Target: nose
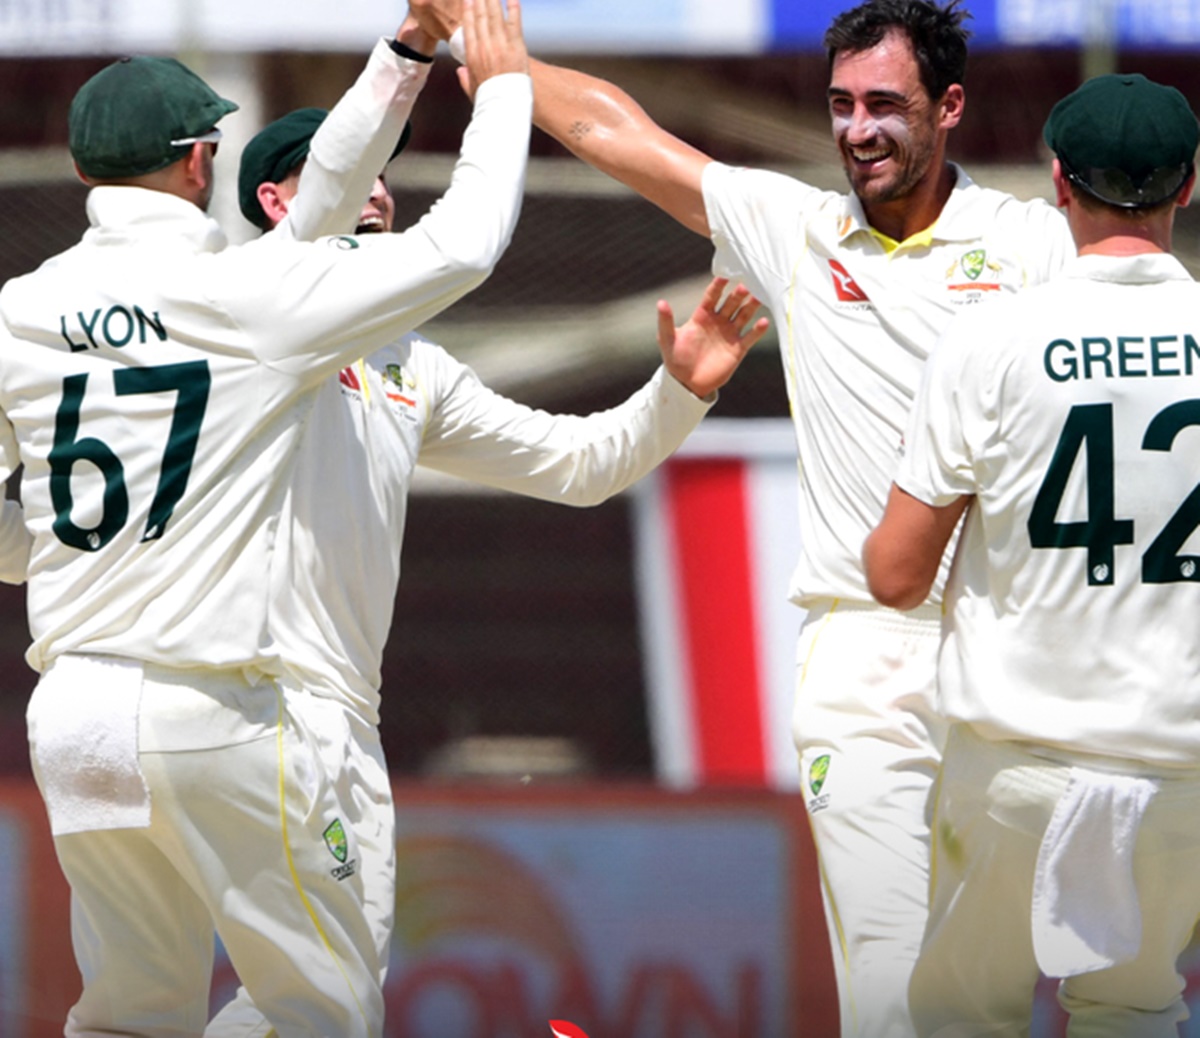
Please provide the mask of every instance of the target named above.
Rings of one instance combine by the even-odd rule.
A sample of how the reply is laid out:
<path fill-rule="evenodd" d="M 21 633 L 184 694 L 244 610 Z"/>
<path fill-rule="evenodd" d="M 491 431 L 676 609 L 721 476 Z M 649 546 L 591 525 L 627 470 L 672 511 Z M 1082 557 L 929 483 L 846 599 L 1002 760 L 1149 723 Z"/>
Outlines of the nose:
<path fill-rule="evenodd" d="M 856 144 L 868 142 L 878 134 L 878 125 L 865 104 L 855 104 L 853 109 L 847 121 L 847 139 L 852 143 Z"/>
<path fill-rule="evenodd" d="M 369 201 L 377 205 L 381 204 L 388 194 L 388 189 L 385 182 L 382 177 L 377 177 L 374 183 L 369 197 Z"/>

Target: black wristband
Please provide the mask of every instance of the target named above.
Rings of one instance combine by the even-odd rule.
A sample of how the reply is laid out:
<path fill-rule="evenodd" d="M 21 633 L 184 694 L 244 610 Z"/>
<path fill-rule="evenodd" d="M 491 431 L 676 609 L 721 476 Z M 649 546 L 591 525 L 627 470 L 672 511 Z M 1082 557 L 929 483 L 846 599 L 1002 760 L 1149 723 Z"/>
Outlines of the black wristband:
<path fill-rule="evenodd" d="M 435 56 L 422 54 L 398 40 L 394 39 L 388 41 L 390 48 L 398 55 L 405 58 L 422 63 L 432 63 Z"/>

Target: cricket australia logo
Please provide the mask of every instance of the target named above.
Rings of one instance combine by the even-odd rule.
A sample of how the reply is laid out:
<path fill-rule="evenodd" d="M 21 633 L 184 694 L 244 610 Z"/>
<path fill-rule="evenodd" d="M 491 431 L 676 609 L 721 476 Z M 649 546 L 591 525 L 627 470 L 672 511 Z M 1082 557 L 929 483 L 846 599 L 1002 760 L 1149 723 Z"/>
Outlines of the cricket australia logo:
<path fill-rule="evenodd" d="M 986 260 L 986 251 L 982 249 L 975 249 L 963 255 L 960 262 L 963 273 L 972 281 L 977 281 L 984 269 Z"/>
<path fill-rule="evenodd" d="M 947 289 L 963 294 L 956 302 L 976 302 L 982 297 L 981 293 L 1002 290 L 999 278 L 1002 269 L 999 263 L 989 262 L 986 250 L 981 247 L 964 253 L 950 267 L 946 272 Z"/>
<path fill-rule="evenodd" d="M 408 416 L 415 419 L 416 415 L 411 412 L 417 405 L 415 394 L 417 384 L 415 379 L 398 364 L 388 363 L 381 373 L 387 398 L 394 404 L 400 405 Z"/>
<path fill-rule="evenodd" d="M 344 827 L 340 819 L 336 819 L 327 826 L 322 835 L 328 850 L 339 863 L 339 867 L 332 869 L 330 874 L 340 881 L 354 875 L 357 869 L 357 859 L 348 859 L 349 845 Z"/>
<path fill-rule="evenodd" d="M 828 754 L 823 754 L 813 760 L 808 769 L 807 782 L 811 795 L 808 801 L 809 812 L 813 814 L 829 806 L 829 793 L 822 794 L 828 775 L 832 756 Z"/>

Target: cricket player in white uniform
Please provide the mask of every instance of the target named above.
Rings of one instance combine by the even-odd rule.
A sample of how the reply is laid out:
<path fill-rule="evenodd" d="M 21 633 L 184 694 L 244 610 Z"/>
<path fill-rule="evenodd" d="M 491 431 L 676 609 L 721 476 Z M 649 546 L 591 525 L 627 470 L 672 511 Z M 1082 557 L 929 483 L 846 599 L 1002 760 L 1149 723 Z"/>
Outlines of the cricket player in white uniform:
<path fill-rule="evenodd" d="M 1044 280 L 1074 251 L 1066 225 L 1054 208 L 979 187 L 945 157 L 947 137 L 963 115 L 966 35 L 957 3 L 872 0 L 836 18 L 825 38 L 831 64 L 829 99 L 834 134 L 851 187 L 849 194 L 822 191 L 788 176 L 722 164 L 661 129 L 625 92 L 603 80 L 533 60 L 536 123 L 581 158 L 627 184 L 716 246 L 715 271 L 743 283 L 770 308 L 777 323 L 799 455 L 801 552 L 789 596 L 807 611 L 798 646 L 794 734 L 819 859 L 844 1035 L 877 1038 L 911 1037 L 905 993 L 927 914 L 931 791 L 945 733 L 933 699 L 941 581 L 924 602 L 903 613 L 878 607 L 868 592 L 860 561 L 862 541 L 883 512 L 895 457 L 925 357 L 953 314 Z M 443 35 L 454 27 L 456 0 L 414 0 L 412 11 L 429 31 Z"/>
<path fill-rule="evenodd" d="M 476 84 L 475 111 L 449 191 L 436 208 L 405 235 L 368 241 L 346 236 L 302 245 L 282 235 L 233 250 L 203 211 L 210 197 L 217 122 L 234 107 L 175 61 L 140 58 L 115 63 L 84 85 L 72 106 L 70 140 L 88 195 L 89 229 L 80 244 L 0 290 L 5 362 L 0 378 L 0 477 L 23 463 L 22 500 L 33 543 L 28 571 L 29 661 L 42 675 L 28 710 L 31 755 L 72 899 L 72 935 L 85 989 L 67 1021 L 66 1034 L 198 1035 L 205 1027 L 215 925 L 243 981 L 279 1035 L 379 1035 L 383 1011 L 375 937 L 364 913 L 362 881 L 351 866 L 357 846 L 337 767 L 316 751 L 303 713 L 275 677 L 283 669 L 269 627 L 272 568 L 282 504 L 302 423 L 322 382 L 367 346 L 380 346 L 446 307 L 485 278 L 510 238 L 520 206 L 531 99 L 517 7 L 505 19 L 498 0 L 480 0 L 468 15 L 468 51 Z"/>
<path fill-rule="evenodd" d="M 767 322 L 753 320 L 759 304 L 739 287 L 722 300 L 723 280 L 716 280 L 689 322 L 675 330 L 669 306 L 659 307 L 659 343 L 665 364 L 640 391 L 612 410 L 581 417 L 553 415 L 524 406 L 487 389 L 472 371 L 434 344 L 413 333 L 347 368 L 323 385 L 301 441 L 295 474 L 281 519 L 281 558 L 290 562 L 275 569 L 271 628 L 297 696 L 302 695 L 319 741 L 335 759 L 352 761 L 358 775 L 351 794 L 359 813 L 355 826 L 368 915 L 376 934 L 382 968 L 387 968 L 395 905 L 395 807 L 378 732 L 382 659 L 392 621 L 410 486 L 418 464 L 491 487 L 576 506 L 594 505 L 625 489 L 672 453 L 699 422 L 750 347 L 765 333 Z M 261 130 L 243 152 L 238 185 L 244 216 L 276 234 L 305 192 L 306 148 L 321 124 L 321 111 L 303 108 Z M 210 1024 L 208 1035 L 267 1033 L 244 987 Z M 395 208 L 387 183 L 380 176 L 360 217 L 358 233 L 391 231 Z M 346 537 L 345 516 L 355 516 L 354 537 Z"/>
<path fill-rule="evenodd" d="M 1194 552 L 1200 467 L 1200 288 L 1170 253 L 1174 212 L 1191 198 L 1200 128 L 1183 95 L 1135 74 L 1093 78 L 1054 107 L 1045 128 L 1057 194 L 1080 254 L 1059 279 L 950 323 L 927 366 L 886 515 L 865 546 L 871 590 L 899 609 L 924 599 L 964 507 L 967 515 L 950 580 L 938 682 L 951 728 L 938 795 L 931 918 L 911 987 L 912 1011 L 921 1036 L 1028 1034 L 1038 971 L 1057 978 L 1072 1038 L 1167 1038 L 1188 1015 L 1176 962 L 1200 916 L 1200 640 L 1200 574 Z"/>

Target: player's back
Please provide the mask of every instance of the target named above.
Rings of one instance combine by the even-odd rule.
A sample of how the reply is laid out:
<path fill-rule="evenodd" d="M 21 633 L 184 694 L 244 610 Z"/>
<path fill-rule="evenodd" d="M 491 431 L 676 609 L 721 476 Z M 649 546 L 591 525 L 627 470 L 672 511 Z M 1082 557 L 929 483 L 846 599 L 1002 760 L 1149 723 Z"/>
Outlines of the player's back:
<path fill-rule="evenodd" d="M 1200 288 L 1170 256 L 1084 259 L 1064 277 L 997 308 L 989 317 L 994 326 L 949 343 L 981 354 L 958 383 L 978 487 L 950 591 L 954 602 L 951 648 L 962 657 L 961 672 L 943 682 L 943 693 L 958 713 L 963 682 L 989 703 L 993 724 L 1008 737 L 1030 738 L 1071 749 L 1177 763 L 1200 760 L 1200 649 L 1193 620 L 1200 608 L 1200 557 L 1197 552 L 1200 421 Z"/>
<path fill-rule="evenodd" d="M 260 359 L 264 337 L 251 334 L 209 297 L 215 284 L 230 273 L 204 269 L 225 244 L 215 225 L 191 206 L 185 235 L 166 218 L 160 232 L 135 227 L 130 236 L 93 228 L 82 243 L 25 277 L 11 280 L 0 295 L 0 312 L 15 338 L 6 342 L 0 376 L 0 405 L 19 443 L 24 511 L 34 539 L 29 572 L 30 662 L 40 670 L 51 656 L 66 651 L 112 654 L 177 666 L 271 666 L 266 634 L 267 572 L 277 512 L 305 387 L 316 375 L 288 373 Z M 169 210 L 186 204 L 164 196 L 152 202 Z"/>

